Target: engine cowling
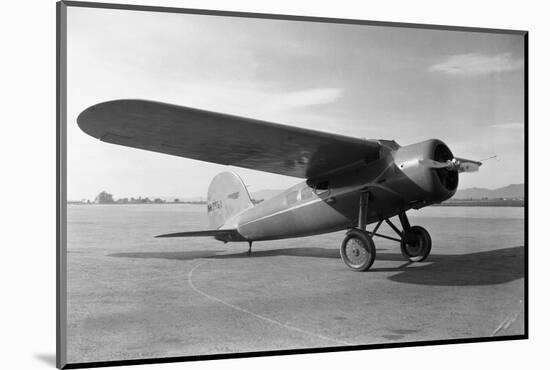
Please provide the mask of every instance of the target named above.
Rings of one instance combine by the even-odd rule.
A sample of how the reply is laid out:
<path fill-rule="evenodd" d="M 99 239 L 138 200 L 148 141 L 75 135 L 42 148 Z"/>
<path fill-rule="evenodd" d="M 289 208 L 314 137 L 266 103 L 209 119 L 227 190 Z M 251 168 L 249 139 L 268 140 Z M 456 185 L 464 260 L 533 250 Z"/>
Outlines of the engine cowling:
<path fill-rule="evenodd" d="M 422 201 L 429 203 L 437 203 L 448 199 L 454 195 L 458 186 L 458 172 L 450 170 L 446 168 L 431 168 L 422 164 L 424 160 L 432 160 L 443 163 L 454 158 L 453 154 L 446 144 L 437 139 L 429 140 L 402 147 L 395 151 L 393 159 L 396 167 L 397 176 L 399 180 L 400 193 L 404 194 L 409 202 Z"/>

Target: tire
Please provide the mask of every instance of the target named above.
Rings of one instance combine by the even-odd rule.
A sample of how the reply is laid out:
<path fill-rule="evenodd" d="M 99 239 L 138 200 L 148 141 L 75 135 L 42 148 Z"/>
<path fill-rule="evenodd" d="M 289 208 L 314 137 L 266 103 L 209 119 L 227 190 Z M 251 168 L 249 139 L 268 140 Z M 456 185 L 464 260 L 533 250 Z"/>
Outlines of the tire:
<path fill-rule="evenodd" d="M 365 271 L 369 269 L 375 260 L 376 252 L 375 244 L 370 236 L 367 232 L 357 229 L 351 229 L 346 235 L 340 247 L 340 255 L 345 264 L 354 271 Z"/>
<path fill-rule="evenodd" d="M 405 259 L 411 262 L 420 262 L 425 260 L 431 252 L 432 242 L 431 238 L 427 230 L 420 226 L 413 226 L 404 236 L 401 242 L 401 253 Z"/>

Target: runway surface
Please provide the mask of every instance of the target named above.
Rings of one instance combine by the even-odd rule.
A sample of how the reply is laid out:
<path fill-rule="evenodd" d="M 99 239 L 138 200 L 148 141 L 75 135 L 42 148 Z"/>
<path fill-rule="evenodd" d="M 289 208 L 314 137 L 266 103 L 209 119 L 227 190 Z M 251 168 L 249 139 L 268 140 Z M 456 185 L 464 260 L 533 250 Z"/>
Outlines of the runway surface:
<path fill-rule="evenodd" d="M 435 207 L 410 213 L 411 222 L 428 228 L 433 240 L 432 255 L 423 263 L 407 264 L 401 256 L 397 242 L 376 238 L 377 259 L 369 272 L 359 273 L 349 270 L 340 259 L 338 248 L 345 234 L 341 232 L 312 237 L 255 243 L 252 256 L 246 256 L 247 243 L 224 244 L 208 238 L 154 239 L 157 234 L 206 228 L 204 206 L 182 205 L 69 205 L 68 211 L 68 362 L 83 362 L 320 347 L 524 334 L 524 231 L 523 208 Z M 386 234 L 391 235 L 391 229 L 382 229 Z"/>

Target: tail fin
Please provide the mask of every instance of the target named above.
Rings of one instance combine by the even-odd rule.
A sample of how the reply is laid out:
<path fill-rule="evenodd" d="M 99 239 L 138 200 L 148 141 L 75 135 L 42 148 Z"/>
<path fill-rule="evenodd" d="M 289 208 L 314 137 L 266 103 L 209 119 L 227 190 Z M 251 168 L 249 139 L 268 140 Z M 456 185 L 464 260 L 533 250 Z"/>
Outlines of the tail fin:
<path fill-rule="evenodd" d="M 210 228 L 220 228 L 228 219 L 247 208 L 253 206 L 250 196 L 244 184 L 238 175 L 231 172 L 222 172 L 214 177 L 209 186 L 207 197 L 207 209 Z"/>

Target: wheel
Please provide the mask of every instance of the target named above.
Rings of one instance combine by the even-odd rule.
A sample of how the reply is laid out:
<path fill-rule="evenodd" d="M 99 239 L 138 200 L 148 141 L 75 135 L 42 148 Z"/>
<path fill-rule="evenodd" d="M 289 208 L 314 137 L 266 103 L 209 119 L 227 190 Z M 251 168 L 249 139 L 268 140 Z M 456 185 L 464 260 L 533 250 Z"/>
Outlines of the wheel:
<path fill-rule="evenodd" d="M 340 254 L 342 259 L 347 266 L 353 270 L 358 271 L 365 271 L 369 269 L 375 260 L 376 252 L 375 245 L 371 237 L 367 232 L 357 229 L 351 229 L 346 235 L 342 243 L 340 250 Z"/>
<path fill-rule="evenodd" d="M 404 258 L 412 262 L 420 262 L 426 259 L 430 253 L 432 244 L 431 238 L 427 230 L 420 226 L 412 226 L 408 232 L 406 232 L 401 242 L 401 252 Z"/>

